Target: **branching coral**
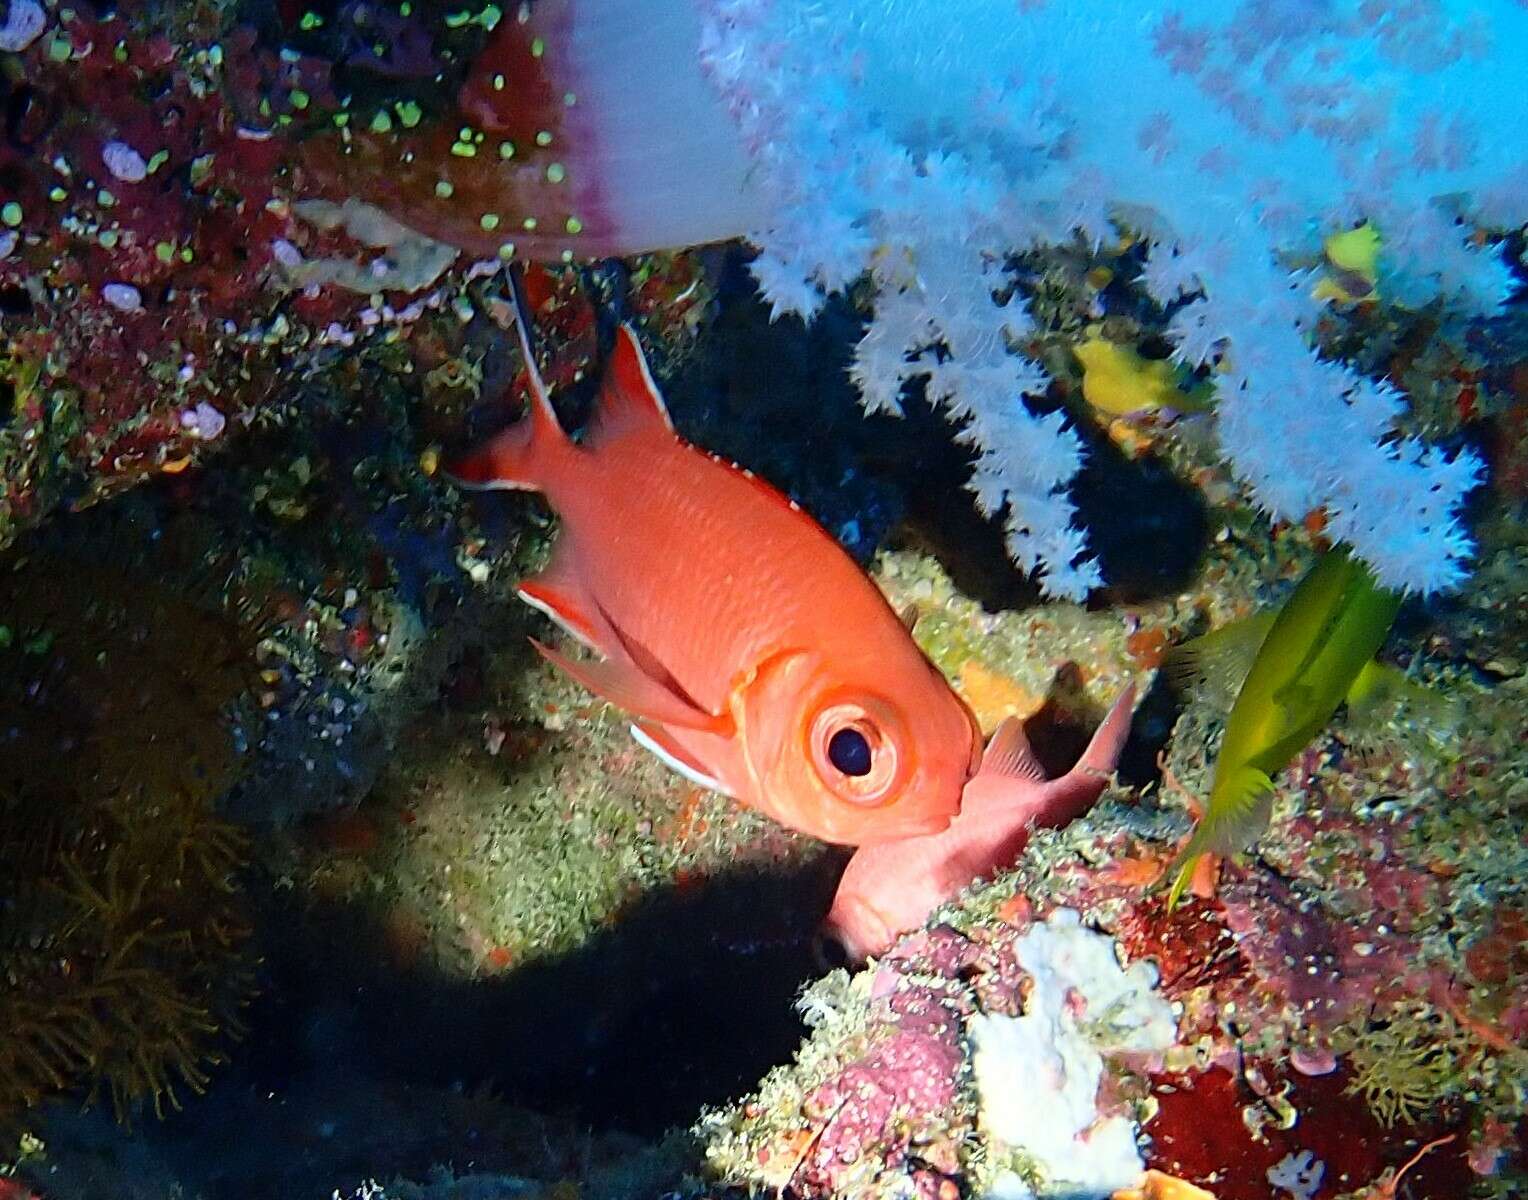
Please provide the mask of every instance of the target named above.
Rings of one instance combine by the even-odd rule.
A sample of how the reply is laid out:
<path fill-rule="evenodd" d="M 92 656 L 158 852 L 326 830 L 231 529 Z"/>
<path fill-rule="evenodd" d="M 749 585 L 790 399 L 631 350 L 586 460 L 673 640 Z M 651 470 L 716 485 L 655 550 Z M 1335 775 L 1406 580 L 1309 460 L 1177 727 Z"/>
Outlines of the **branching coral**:
<path fill-rule="evenodd" d="M 201 800 L 184 796 L 175 804 L 158 806 L 155 816 L 119 811 L 107 814 L 91 831 L 95 839 L 120 838 L 98 855 L 88 845 L 44 861 L 55 877 L 35 881 L 38 900 L 5 922 L 5 990 L 0 993 L 0 1062 L 4 1062 L 0 1115 L 83 1085 L 89 1101 L 108 1093 L 118 1118 L 126 1120 L 140 1101 L 149 1100 L 161 1115 L 165 1101 L 177 1106 L 177 1085 L 200 1092 L 208 1081 L 205 1066 L 222 1060 L 211 1041 L 221 1027 L 228 1027 L 247 980 L 239 952 L 247 932 L 233 903 L 232 873 L 242 859 L 242 841 L 208 813 Z"/>
<path fill-rule="evenodd" d="M 219 1060 L 215 1035 L 237 1026 L 237 1012 L 249 990 L 246 936 L 232 877 L 244 858 L 242 835 L 212 814 L 211 802 L 237 773 L 224 710 L 239 695 L 252 646 L 250 630 L 149 579 L 41 552 L 0 572 L 0 725 L 9 735 L 0 742 L 0 870 L 12 899 L 0 908 L 0 1121 L 55 1094 L 82 1089 L 89 1101 L 108 1094 L 120 1120 L 144 1102 L 177 1104 L 177 1088 L 202 1089 L 208 1065 Z"/>

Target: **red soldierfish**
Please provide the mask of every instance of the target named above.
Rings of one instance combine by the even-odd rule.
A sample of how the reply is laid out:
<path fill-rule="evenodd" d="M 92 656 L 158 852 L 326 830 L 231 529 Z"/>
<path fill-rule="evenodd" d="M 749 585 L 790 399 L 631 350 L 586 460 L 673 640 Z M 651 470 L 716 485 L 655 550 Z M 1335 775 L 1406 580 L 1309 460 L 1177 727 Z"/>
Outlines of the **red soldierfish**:
<path fill-rule="evenodd" d="M 819 952 L 825 964 L 856 963 L 884 953 L 903 934 L 922 927 L 935 908 L 960 894 L 970 884 L 1012 865 L 1023 851 L 1033 828 L 1062 826 L 1084 813 L 1098 798 L 1115 766 L 1129 731 L 1135 686 L 1127 686 L 1095 733 L 1079 762 L 1062 778 L 1047 780 L 1027 741 L 1020 721 L 1010 716 L 998 726 L 984 755 L 981 770 L 966 788 L 960 812 L 943 832 L 859 849 L 850 859 L 819 937 Z"/>
<path fill-rule="evenodd" d="M 685 776 L 763 811 L 782 824 L 830 842 L 857 845 L 937 833 L 948 825 L 981 758 L 981 736 L 973 714 L 919 649 L 880 592 L 836 542 L 794 503 L 755 476 L 689 444 L 676 435 L 633 330 L 620 328 L 589 431 L 577 444 L 562 431 L 541 380 L 521 321 L 521 339 L 532 391 L 529 415 L 450 470 L 465 487 L 539 490 L 562 519 L 550 566 L 520 586 L 519 595 L 600 656 L 577 661 L 536 642 L 538 650 L 590 690 L 631 713 L 635 739 Z"/>

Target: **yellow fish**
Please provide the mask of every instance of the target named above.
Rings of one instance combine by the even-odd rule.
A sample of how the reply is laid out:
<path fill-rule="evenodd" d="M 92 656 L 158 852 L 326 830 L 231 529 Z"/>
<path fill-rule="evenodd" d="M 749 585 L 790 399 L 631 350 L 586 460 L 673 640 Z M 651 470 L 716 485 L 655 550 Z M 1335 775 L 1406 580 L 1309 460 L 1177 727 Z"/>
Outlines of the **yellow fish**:
<path fill-rule="evenodd" d="M 1304 578 L 1279 611 L 1258 615 L 1179 647 L 1170 666 L 1176 676 L 1210 681 L 1235 671 L 1236 660 L 1252 645 L 1256 653 L 1229 714 L 1204 815 L 1174 865 L 1176 872 L 1168 898 L 1169 911 L 1177 904 L 1200 857 L 1207 853 L 1225 855 L 1246 849 L 1266 828 L 1272 812 L 1273 778 L 1329 721 L 1344 699 L 1358 705 L 1379 691 L 1375 675 L 1383 669 L 1371 662 L 1390 628 L 1401 601 L 1401 594 L 1381 588 L 1368 568 L 1338 548 L 1327 553 Z"/>
<path fill-rule="evenodd" d="M 1205 411 L 1212 406 L 1212 386 L 1202 382 L 1185 391 L 1179 382 L 1187 382 L 1190 376 L 1171 361 L 1144 358 L 1134 349 L 1095 335 L 1076 345 L 1073 351 L 1083 368 L 1082 390 L 1084 399 L 1094 409 L 1116 416 L 1168 408 L 1180 411 Z"/>
<path fill-rule="evenodd" d="M 1327 272 L 1312 290 L 1312 297 L 1318 301 L 1333 301 L 1340 305 L 1349 306 L 1378 298 L 1378 263 L 1382 242 L 1379 233 L 1372 224 L 1365 222 L 1355 228 L 1332 235 L 1325 240 L 1323 249 Z"/>

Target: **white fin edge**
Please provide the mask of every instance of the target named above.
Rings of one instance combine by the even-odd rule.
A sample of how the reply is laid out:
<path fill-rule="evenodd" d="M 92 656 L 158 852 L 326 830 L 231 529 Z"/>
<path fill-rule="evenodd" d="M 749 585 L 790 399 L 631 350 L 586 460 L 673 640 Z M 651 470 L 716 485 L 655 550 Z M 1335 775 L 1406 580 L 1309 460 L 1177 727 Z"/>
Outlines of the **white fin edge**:
<path fill-rule="evenodd" d="M 717 780 L 697 770 L 673 756 L 636 725 L 632 723 L 629 727 L 632 736 L 637 743 L 653 754 L 678 774 L 691 782 L 716 792 L 731 799 L 735 799 L 734 794 Z"/>
<path fill-rule="evenodd" d="M 520 600 L 549 618 L 561 629 L 589 650 L 604 657 L 604 652 L 552 607 L 529 594 L 524 589 L 516 589 L 516 595 Z"/>
<path fill-rule="evenodd" d="M 539 488 L 526 484 L 511 481 L 497 480 L 481 483 L 467 482 L 443 470 L 442 474 L 457 490 L 472 492 L 507 491 L 530 492 L 539 492 Z"/>
<path fill-rule="evenodd" d="M 660 416 L 665 427 L 671 433 L 676 433 L 666 402 L 651 373 L 644 349 L 634 327 L 629 321 L 621 327 L 629 337 L 634 347 L 641 376 L 647 394 Z"/>

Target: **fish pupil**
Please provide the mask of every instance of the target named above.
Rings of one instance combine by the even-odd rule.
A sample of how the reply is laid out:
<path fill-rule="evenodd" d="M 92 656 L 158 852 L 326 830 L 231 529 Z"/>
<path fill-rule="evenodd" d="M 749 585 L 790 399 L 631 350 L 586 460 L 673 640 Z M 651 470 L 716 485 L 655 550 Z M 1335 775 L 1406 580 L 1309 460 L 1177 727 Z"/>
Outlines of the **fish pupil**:
<path fill-rule="evenodd" d="M 833 734 L 828 745 L 828 757 L 836 769 L 848 776 L 864 776 L 871 771 L 871 748 L 865 736 L 857 730 L 848 727 Z"/>

